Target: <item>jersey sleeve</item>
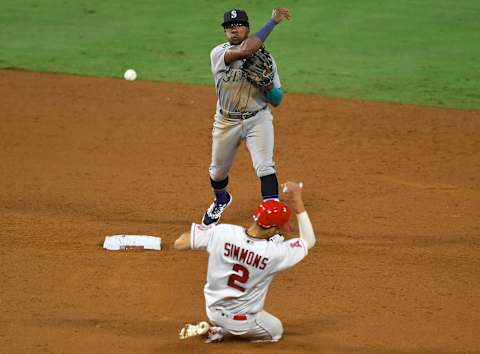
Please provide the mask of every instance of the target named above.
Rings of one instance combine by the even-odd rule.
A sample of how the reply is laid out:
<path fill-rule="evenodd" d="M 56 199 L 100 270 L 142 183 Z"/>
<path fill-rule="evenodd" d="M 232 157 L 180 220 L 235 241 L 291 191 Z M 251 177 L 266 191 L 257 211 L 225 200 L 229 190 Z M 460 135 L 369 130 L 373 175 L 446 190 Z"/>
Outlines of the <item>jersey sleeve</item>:
<path fill-rule="evenodd" d="M 272 57 L 273 66 L 274 76 L 273 81 L 273 85 L 278 88 L 281 88 L 281 83 L 279 75 L 277 66 L 274 58 Z"/>
<path fill-rule="evenodd" d="M 213 76 L 216 77 L 218 74 L 223 72 L 227 70 L 227 66 L 225 63 L 224 56 L 227 50 L 228 50 L 228 46 L 227 44 L 223 44 L 217 46 L 212 50 L 210 55 L 211 61 L 211 68 Z"/>
<path fill-rule="evenodd" d="M 308 253 L 308 249 L 306 244 L 304 240 L 300 238 L 295 238 L 276 244 L 278 248 L 276 253 L 275 268 L 276 272 L 285 270 L 295 265 L 301 261 Z"/>
<path fill-rule="evenodd" d="M 196 250 L 207 250 L 212 241 L 214 233 L 215 225 L 209 226 L 204 226 L 206 225 L 192 223 L 191 230 L 191 240 L 190 238 L 191 245 L 191 249 Z"/>

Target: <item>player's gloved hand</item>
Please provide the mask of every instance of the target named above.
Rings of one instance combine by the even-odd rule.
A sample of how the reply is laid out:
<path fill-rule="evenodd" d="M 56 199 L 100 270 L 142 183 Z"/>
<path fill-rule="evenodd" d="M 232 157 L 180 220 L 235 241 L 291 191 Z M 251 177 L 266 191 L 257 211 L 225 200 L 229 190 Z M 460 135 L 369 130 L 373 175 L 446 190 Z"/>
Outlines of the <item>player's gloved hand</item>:
<path fill-rule="evenodd" d="M 303 213 L 301 212 L 305 211 L 302 195 L 302 188 L 303 184 L 301 182 L 299 183 L 289 181 L 281 185 L 283 193 L 285 193 L 288 204 L 296 214 Z"/>
<path fill-rule="evenodd" d="M 263 47 L 261 47 L 252 55 L 246 58 L 243 63 L 241 68 L 244 73 L 247 80 L 254 85 L 262 89 L 264 89 L 272 85 L 274 76 L 273 65 L 273 60 L 270 53 Z"/>
<path fill-rule="evenodd" d="M 290 18 L 290 14 L 288 9 L 286 8 L 274 8 L 272 11 L 272 18 L 276 24 L 277 24 L 284 20 L 285 18 L 289 20 Z"/>

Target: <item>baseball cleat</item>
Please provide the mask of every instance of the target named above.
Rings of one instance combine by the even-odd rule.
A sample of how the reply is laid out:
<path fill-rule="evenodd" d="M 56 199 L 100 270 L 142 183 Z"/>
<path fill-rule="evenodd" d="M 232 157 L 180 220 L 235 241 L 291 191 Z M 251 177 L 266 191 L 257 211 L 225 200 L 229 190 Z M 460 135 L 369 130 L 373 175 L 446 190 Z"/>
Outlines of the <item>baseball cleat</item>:
<path fill-rule="evenodd" d="M 215 200 L 210 206 L 204 215 L 202 219 L 202 224 L 206 226 L 218 223 L 222 214 L 227 207 L 232 203 L 233 199 L 232 195 L 231 194 L 227 192 L 228 198 L 228 202 L 224 203 L 219 203 Z"/>
<path fill-rule="evenodd" d="M 185 324 L 185 326 L 180 330 L 179 334 L 179 338 L 182 339 L 186 339 L 190 337 L 202 335 L 207 334 L 210 328 L 210 326 L 207 322 L 203 321 L 195 325 L 189 324 Z"/>

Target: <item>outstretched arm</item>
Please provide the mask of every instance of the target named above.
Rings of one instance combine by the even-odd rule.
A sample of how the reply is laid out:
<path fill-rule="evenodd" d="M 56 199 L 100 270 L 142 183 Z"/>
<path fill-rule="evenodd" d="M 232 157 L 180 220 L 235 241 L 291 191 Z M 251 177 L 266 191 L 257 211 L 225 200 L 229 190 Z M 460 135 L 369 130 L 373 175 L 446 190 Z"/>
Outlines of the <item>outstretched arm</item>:
<path fill-rule="evenodd" d="M 299 227 L 300 238 L 304 240 L 308 248 L 311 249 L 315 244 L 316 240 L 314 230 L 308 215 L 305 209 L 302 197 L 302 188 L 299 183 L 291 182 L 289 181 L 282 185 L 282 190 L 286 191 L 287 199 L 289 205 L 296 214 Z"/>
<path fill-rule="evenodd" d="M 241 45 L 238 48 L 226 51 L 224 56 L 224 60 L 227 65 L 237 60 L 246 58 L 254 53 L 260 48 L 270 33 L 276 25 L 285 19 L 290 19 L 290 14 L 288 9 L 284 8 L 274 8 L 272 11 L 272 17 L 255 35 L 250 37 L 243 41 Z"/>
<path fill-rule="evenodd" d="M 187 250 L 191 249 L 190 238 L 190 232 L 184 232 L 174 243 L 174 249 L 177 250 Z"/>

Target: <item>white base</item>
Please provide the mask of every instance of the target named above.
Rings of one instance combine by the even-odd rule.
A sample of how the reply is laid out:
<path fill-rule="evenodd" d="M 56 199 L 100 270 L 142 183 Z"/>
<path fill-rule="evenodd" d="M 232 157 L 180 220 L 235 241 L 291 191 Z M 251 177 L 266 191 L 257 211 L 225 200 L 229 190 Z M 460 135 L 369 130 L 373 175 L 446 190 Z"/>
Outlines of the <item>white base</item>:
<path fill-rule="evenodd" d="M 144 235 L 112 235 L 110 236 L 106 236 L 104 241 L 103 248 L 110 250 L 116 250 L 139 249 L 161 250 L 161 239 L 160 237 Z"/>

